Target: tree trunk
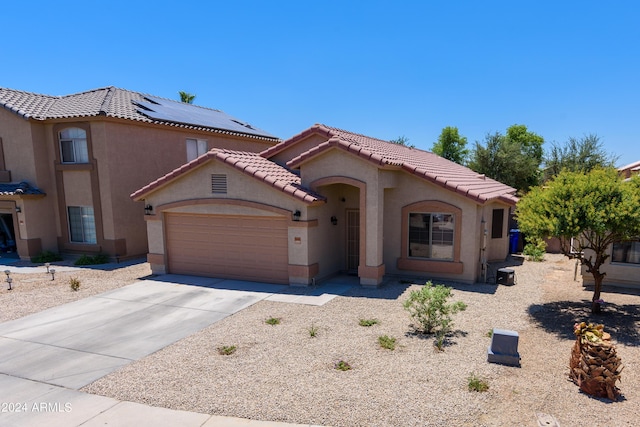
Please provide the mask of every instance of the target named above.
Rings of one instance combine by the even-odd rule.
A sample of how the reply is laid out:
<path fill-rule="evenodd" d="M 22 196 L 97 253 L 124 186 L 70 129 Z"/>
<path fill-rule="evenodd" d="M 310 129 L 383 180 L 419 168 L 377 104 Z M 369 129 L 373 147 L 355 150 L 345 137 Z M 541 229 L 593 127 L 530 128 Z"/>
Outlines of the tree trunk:
<path fill-rule="evenodd" d="M 598 272 L 599 271 L 593 271 L 594 283 L 594 293 L 592 299 L 592 304 L 591 309 L 592 313 L 596 314 L 601 312 L 601 293 L 602 283 L 605 275 Z"/>

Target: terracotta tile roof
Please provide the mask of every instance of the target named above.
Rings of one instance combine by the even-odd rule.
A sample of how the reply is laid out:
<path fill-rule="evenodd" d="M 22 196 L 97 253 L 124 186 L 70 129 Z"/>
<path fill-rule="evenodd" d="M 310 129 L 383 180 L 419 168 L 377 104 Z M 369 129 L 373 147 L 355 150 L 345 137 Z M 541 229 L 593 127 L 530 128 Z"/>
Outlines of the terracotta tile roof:
<path fill-rule="evenodd" d="M 322 152 L 333 147 L 343 149 L 368 160 L 382 167 L 388 167 L 399 168 L 478 202 L 483 203 L 494 199 L 498 199 L 513 206 L 519 200 L 515 195 L 516 189 L 479 174 L 468 168 L 443 158 L 433 153 L 392 143 L 320 124 L 316 124 L 312 127 L 288 140 L 269 148 L 261 153 L 264 157 L 269 158 L 313 133 L 321 134 L 327 136 L 328 140 L 290 160 L 286 165 L 292 169 L 296 169 L 304 162 Z"/>
<path fill-rule="evenodd" d="M 21 182 L 19 183 L 0 183 L 0 196 L 7 195 L 11 196 L 34 195 L 44 195 L 46 194 L 37 188 L 33 187 L 27 182 Z"/>
<path fill-rule="evenodd" d="M 135 200 L 140 200 L 150 193 L 164 186 L 176 178 L 201 165 L 214 159 L 225 163 L 260 181 L 265 183 L 289 195 L 309 204 L 326 201 L 324 197 L 302 186 L 300 177 L 287 169 L 255 153 L 214 148 L 203 155 L 184 165 L 133 193 L 130 197 Z"/>
<path fill-rule="evenodd" d="M 238 121 L 220 111 L 147 95 L 110 86 L 80 93 L 63 96 L 56 96 L 44 95 L 4 88 L 0 88 L 0 106 L 21 116 L 26 119 L 41 120 L 102 116 L 204 131 L 234 135 L 238 135 L 271 141 L 279 141 L 279 139 L 263 131 L 249 127 L 237 126 Z M 226 122 L 220 120 L 221 126 L 207 126 L 200 123 L 191 123 L 159 119 L 144 107 L 149 99 L 160 99 L 164 103 L 171 106 L 177 106 L 182 109 L 191 109 L 194 116 L 206 114 L 223 116 Z"/>

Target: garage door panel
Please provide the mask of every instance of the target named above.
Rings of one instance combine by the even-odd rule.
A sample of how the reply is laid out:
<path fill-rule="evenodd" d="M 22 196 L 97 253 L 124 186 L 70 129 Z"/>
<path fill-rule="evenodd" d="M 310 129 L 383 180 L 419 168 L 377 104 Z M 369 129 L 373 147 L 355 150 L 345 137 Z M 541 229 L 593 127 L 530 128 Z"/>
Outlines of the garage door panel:
<path fill-rule="evenodd" d="M 167 250 L 170 273 L 188 274 L 256 281 L 266 281 L 278 283 L 288 283 L 288 241 L 286 220 L 279 218 L 251 217 L 230 217 L 210 215 L 168 214 L 166 220 Z"/>

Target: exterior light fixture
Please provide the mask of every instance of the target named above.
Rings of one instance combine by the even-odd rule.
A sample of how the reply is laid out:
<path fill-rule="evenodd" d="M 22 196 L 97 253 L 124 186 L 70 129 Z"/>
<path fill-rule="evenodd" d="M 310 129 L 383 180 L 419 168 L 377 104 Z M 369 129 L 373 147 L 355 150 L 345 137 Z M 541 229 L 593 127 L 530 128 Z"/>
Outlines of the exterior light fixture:
<path fill-rule="evenodd" d="M 17 213 L 21 213 L 21 208 L 20 206 L 16 206 L 15 208 L 15 212 Z"/>
<path fill-rule="evenodd" d="M 51 274 L 52 278 L 51 280 L 53 281 L 55 278 L 55 269 L 50 269 L 49 272 Z"/>
<path fill-rule="evenodd" d="M 299 221 L 301 217 L 301 212 L 299 210 L 295 210 L 297 211 L 293 212 L 292 217 L 293 221 Z"/>
<path fill-rule="evenodd" d="M 7 277 L 6 276 L 6 281 L 8 284 L 8 290 L 12 290 L 12 283 L 13 279 L 10 276 L 10 270 L 5 270 L 4 273 L 5 273 Z"/>
<path fill-rule="evenodd" d="M 336 216 L 332 216 L 330 220 L 333 225 L 337 225 L 338 221 Z"/>
<path fill-rule="evenodd" d="M 153 206 L 149 204 L 147 204 L 144 209 L 145 211 L 145 215 L 151 215 L 153 212 Z"/>
<path fill-rule="evenodd" d="M 45 266 L 47 271 L 46 271 L 48 275 L 49 271 L 50 263 L 49 264 L 48 262 L 43 265 Z"/>

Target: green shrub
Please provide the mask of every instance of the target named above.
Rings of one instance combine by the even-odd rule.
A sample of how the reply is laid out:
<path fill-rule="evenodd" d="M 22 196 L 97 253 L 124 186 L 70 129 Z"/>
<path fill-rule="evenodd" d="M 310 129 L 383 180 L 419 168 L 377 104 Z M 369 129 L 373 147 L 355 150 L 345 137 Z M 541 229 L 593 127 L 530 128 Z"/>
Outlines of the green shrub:
<path fill-rule="evenodd" d="M 473 372 L 467 379 L 468 383 L 468 391 L 484 392 L 488 390 L 489 388 L 488 382 L 484 379 L 479 377 Z"/>
<path fill-rule="evenodd" d="M 63 259 L 59 254 L 49 251 L 45 251 L 31 258 L 31 262 L 36 263 L 48 263 L 53 262 L 62 261 Z"/>
<path fill-rule="evenodd" d="M 546 248 L 547 244 L 543 239 L 539 238 L 531 238 L 528 242 L 523 249 L 523 253 L 527 258 L 527 260 L 537 262 L 542 262 L 546 253 Z"/>
<path fill-rule="evenodd" d="M 78 291 L 80 287 L 80 281 L 78 278 L 74 277 L 71 277 L 69 281 L 70 287 L 72 291 Z"/>
<path fill-rule="evenodd" d="M 108 262 L 109 260 L 108 256 L 100 253 L 94 256 L 84 255 L 84 254 L 74 262 L 74 265 L 81 266 L 91 265 L 104 264 Z"/>
<path fill-rule="evenodd" d="M 439 330 L 443 337 L 450 331 L 453 325 L 451 315 L 466 309 L 467 305 L 460 301 L 452 303 L 446 303 L 452 294 L 452 289 L 443 285 L 434 286 L 430 280 L 419 290 L 415 290 L 411 292 L 409 298 L 403 303 L 404 307 L 417 322 L 424 333 L 431 334 Z"/>
<path fill-rule="evenodd" d="M 349 370 L 353 369 L 352 368 L 349 363 L 343 360 L 339 360 L 339 361 L 335 363 L 334 368 L 337 370 L 345 371 Z"/>
<path fill-rule="evenodd" d="M 222 355 L 230 355 L 234 353 L 237 349 L 238 348 L 234 345 L 230 345 L 232 346 L 222 346 L 217 349 L 219 354 Z"/>
<path fill-rule="evenodd" d="M 378 337 L 378 342 L 381 347 L 390 350 L 394 350 L 395 348 L 396 342 L 396 338 L 390 337 L 386 335 L 385 335 Z"/>
<path fill-rule="evenodd" d="M 266 320 L 265 319 L 265 323 L 274 326 L 272 325 L 277 325 L 281 323 L 281 319 L 280 318 L 276 318 L 272 317 Z"/>
<path fill-rule="evenodd" d="M 379 320 L 374 318 L 375 319 L 359 319 L 359 325 L 365 327 L 369 327 L 379 323 Z"/>
<path fill-rule="evenodd" d="M 308 328 L 308 332 L 311 338 L 312 337 L 316 337 L 318 334 L 318 328 L 313 324 Z"/>

